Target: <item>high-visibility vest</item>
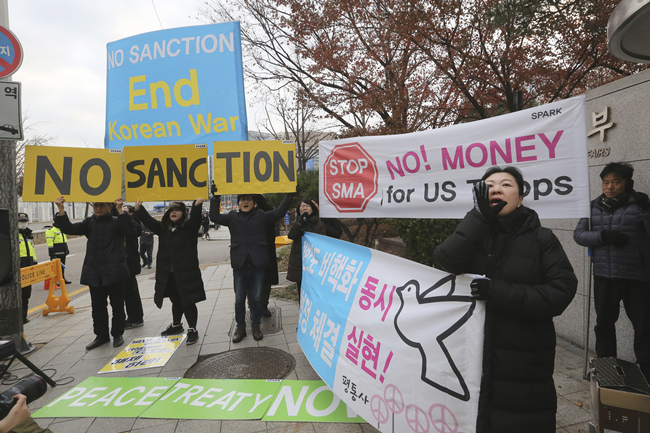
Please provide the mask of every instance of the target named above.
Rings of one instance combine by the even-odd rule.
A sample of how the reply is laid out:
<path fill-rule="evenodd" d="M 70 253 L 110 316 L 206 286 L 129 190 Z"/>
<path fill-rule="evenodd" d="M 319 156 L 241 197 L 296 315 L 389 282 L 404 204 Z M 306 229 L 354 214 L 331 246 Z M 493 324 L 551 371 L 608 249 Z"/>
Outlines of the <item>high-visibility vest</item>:
<path fill-rule="evenodd" d="M 53 248 L 57 244 L 63 244 L 67 243 L 67 237 L 59 228 L 55 227 L 51 227 L 46 230 L 46 240 L 48 248 Z"/>
<path fill-rule="evenodd" d="M 22 267 L 26 266 L 30 266 L 37 262 L 35 251 L 32 239 L 25 239 L 21 233 L 19 233 L 19 248 L 21 260 L 21 265 Z M 23 259 L 29 257 L 31 257 L 33 263 L 26 265 L 22 264 L 27 261 Z"/>

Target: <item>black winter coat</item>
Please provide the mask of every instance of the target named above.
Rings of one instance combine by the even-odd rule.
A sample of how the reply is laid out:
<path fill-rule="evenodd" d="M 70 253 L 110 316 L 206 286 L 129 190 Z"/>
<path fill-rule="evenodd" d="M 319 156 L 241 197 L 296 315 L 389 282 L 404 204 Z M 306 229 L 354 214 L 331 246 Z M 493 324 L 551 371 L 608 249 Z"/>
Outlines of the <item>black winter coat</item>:
<path fill-rule="evenodd" d="M 67 235 L 83 235 L 87 237 L 86 252 L 81 274 L 80 283 L 90 286 L 110 285 L 123 282 L 131 278 L 127 262 L 127 257 L 125 245 L 125 237 L 133 233 L 134 229 L 129 215 L 124 213 L 114 217 L 110 213 L 99 217 L 93 215 L 77 223 L 71 223 L 66 213 L 55 216 L 55 224 Z"/>
<path fill-rule="evenodd" d="M 149 215 L 142 205 L 135 213 L 142 223 L 160 237 L 156 259 L 156 277 L 154 300 L 157 307 L 162 308 L 164 298 L 169 296 L 167 292 L 171 272 L 183 302 L 195 304 L 206 299 L 199 263 L 197 245 L 198 237 L 197 233 L 201 223 L 202 206 L 192 205 L 189 219 L 185 219 L 184 223 L 174 231 L 164 228 L 162 223 Z"/>
<path fill-rule="evenodd" d="M 302 226 L 297 222 L 292 226 L 288 234 L 288 238 L 293 240 L 289 257 L 288 264 L 287 280 L 295 282 L 301 282 L 302 276 L 302 237 L 305 232 L 311 232 L 323 235 L 327 235 L 327 230 L 325 224 L 315 215 L 311 215 L 308 220 L 308 223 Z"/>
<path fill-rule="evenodd" d="M 232 269 L 242 269 L 247 259 L 251 261 L 255 267 L 267 267 L 269 263 L 269 253 L 267 237 L 267 224 L 277 220 L 284 216 L 291 202 L 291 195 L 286 195 L 283 201 L 276 209 L 269 211 L 264 211 L 256 207 L 248 213 L 232 210 L 227 213 L 219 213 L 220 205 L 220 196 L 212 196 L 210 207 L 210 219 L 216 224 L 228 226 L 231 235 L 230 256 Z"/>
<path fill-rule="evenodd" d="M 611 279 L 627 279 L 639 281 L 650 281 L 650 213 L 640 211 L 634 200 L 634 194 L 632 194 L 627 203 L 611 212 L 605 209 L 600 202 L 601 196 L 591 202 L 591 230 L 589 226 L 589 219 L 584 218 L 579 221 L 574 232 L 574 241 L 580 245 L 592 248 L 593 274 L 596 276 Z M 620 231 L 629 237 L 626 245 L 619 247 L 605 244 L 602 239 L 602 230 L 609 230 Z"/>
<path fill-rule="evenodd" d="M 476 209 L 469 212 L 452 235 L 434 250 L 434 266 L 455 274 L 466 273 L 485 275 L 491 279 L 486 314 L 483 367 L 477 424 L 477 433 L 554 433 L 557 399 L 553 379 L 555 348 L 555 333 L 553 317 L 561 314 L 573 299 L 577 286 L 577 279 L 562 246 L 551 231 L 541 227 L 537 214 L 531 209 L 520 207 L 512 213 L 498 220 L 494 227 L 490 227 Z"/>

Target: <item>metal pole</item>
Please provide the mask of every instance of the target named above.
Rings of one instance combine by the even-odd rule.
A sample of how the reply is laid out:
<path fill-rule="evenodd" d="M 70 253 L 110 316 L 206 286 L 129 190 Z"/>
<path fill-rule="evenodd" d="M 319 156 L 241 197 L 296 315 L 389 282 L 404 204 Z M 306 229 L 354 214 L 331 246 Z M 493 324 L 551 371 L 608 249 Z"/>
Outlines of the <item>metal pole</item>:
<path fill-rule="evenodd" d="M 584 356 L 583 379 L 588 380 L 589 346 L 590 320 L 590 314 L 591 308 L 590 304 L 592 289 L 592 279 L 593 263 L 591 251 L 589 247 L 588 252 L 589 260 L 588 281 L 585 305 L 585 324 L 583 341 L 584 339 Z M 589 221 L 589 230 L 591 230 L 591 218 Z"/>

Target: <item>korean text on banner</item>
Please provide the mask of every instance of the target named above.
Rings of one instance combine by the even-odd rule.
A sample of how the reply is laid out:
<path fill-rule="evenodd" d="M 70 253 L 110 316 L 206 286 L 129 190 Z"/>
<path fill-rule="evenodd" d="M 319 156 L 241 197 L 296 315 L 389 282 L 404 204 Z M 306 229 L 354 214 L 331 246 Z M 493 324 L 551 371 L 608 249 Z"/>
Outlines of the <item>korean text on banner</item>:
<path fill-rule="evenodd" d="M 291 141 L 271 140 L 273 141 L 219 142 L 214 142 L 214 181 L 220 194 L 242 194 L 247 193 L 254 194 L 292 192 L 296 190 L 295 142 Z"/>
<path fill-rule="evenodd" d="M 22 199 L 26 201 L 37 202 L 52 202 L 59 196 L 64 195 L 69 202 L 92 202 L 97 201 L 112 202 L 122 194 L 122 151 L 118 149 L 103 149 L 73 148 L 42 146 L 25 146 L 25 160 L 23 194 Z"/>
<path fill-rule="evenodd" d="M 125 184 L 127 201 L 134 201 L 138 199 L 142 201 L 171 200 L 193 200 L 199 197 L 207 198 L 209 193 L 208 178 L 207 145 L 202 144 L 194 145 L 169 145 L 158 149 L 148 146 L 141 146 L 125 147 L 124 152 Z"/>
<path fill-rule="evenodd" d="M 445 424 L 445 431 L 475 432 L 479 390 L 482 368 L 483 333 L 485 305 L 469 297 L 471 277 L 461 275 L 457 276 L 365 247 L 306 232 L 303 238 L 303 270 L 298 335 L 298 342 L 316 372 L 351 409 L 382 432 L 410 432 L 414 419 L 421 427 Z"/>
<path fill-rule="evenodd" d="M 522 171 L 525 179 L 524 204 L 532 208 L 543 218 L 576 218 L 589 216 L 588 162 L 584 95 L 565 100 L 492 118 L 433 130 L 400 135 L 359 137 L 319 142 L 320 213 L 324 217 L 339 217 L 461 218 L 472 207 L 472 185 L 477 182 L 490 166 L 516 166 Z"/>
<path fill-rule="evenodd" d="M 129 145 L 206 144 L 211 152 L 213 141 L 246 140 L 248 135 L 244 90 L 239 21 L 228 23 L 176 28 L 141 34 L 110 43 L 107 47 L 107 94 L 105 148 L 120 149 Z"/>

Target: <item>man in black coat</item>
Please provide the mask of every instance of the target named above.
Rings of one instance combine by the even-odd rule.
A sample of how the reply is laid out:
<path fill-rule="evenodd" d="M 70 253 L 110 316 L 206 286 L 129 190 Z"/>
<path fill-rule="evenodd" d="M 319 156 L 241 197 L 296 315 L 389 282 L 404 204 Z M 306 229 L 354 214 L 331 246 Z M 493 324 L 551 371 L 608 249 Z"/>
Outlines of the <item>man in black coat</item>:
<path fill-rule="evenodd" d="M 118 214 L 115 218 L 111 213 L 113 203 L 97 202 L 93 204 L 94 214 L 78 223 L 71 223 L 64 209 L 65 198 L 61 196 L 54 201 L 59 210 L 55 218 L 55 223 L 67 235 L 84 235 L 88 238 L 80 282 L 90 287 L 93 323 L 93 330 L 96 336 L 95 340 L 86 346 L 86 350 L 91 350 L 109 342 L 112 334 L 114 348 L 124 344 L 123 336 L 125 321 L 124 298 L 126 287 L 131 276 L 128 268 L 125 244 L 125 237 L 133 233 L 134 228 L 130 216 L 123 211 L 123 198 L 117 198 L 114 203 Z M 106 299 L 110 299 L 113 314 L 111 327 L 109 327 L 109 318 Z"/>

